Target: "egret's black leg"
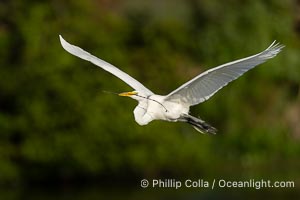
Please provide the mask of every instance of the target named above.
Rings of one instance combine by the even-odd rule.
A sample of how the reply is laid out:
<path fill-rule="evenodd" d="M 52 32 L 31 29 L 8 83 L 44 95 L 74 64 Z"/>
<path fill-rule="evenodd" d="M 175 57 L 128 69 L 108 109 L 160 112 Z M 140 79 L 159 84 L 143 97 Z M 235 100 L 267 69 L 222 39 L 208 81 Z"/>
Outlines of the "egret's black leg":
<path fill-rule="evenodd" d="M 193 116 L 187 114 L 183 114 L 178 120 L 179 121 L 185 122 L 190 124 L 198 131 L 202 133 L 205 133 L 216 134 L 217 131 L 218 130 L 204 121 L 200 119 Z"/>

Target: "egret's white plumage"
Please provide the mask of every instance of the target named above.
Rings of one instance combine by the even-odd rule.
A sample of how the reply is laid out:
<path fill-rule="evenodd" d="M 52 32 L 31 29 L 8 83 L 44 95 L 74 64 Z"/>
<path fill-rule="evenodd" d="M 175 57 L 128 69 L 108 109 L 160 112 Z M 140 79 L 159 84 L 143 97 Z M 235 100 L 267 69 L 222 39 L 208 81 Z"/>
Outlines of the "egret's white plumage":
<path fill-rule="evenodd" d="M 200 119 L 189 115 L 189 107 L 198 104 L 208 99 L 212 96 L 219 90 L 225 86 L 230 82 L 236 79 L 249 70 L 271 58 L 272 58 L 278 54 L 284 46 L 274 42 L 265 50 L 255 55 L 231 62 L 222 65 L 211 69 L 204 72 L 184 84 L 166 96 L 157 95 L 148 89 L 139 82 L 114 66 L 96 57 L 76 46 L 72 45 L 67 42 L 59 35 L 63 48 L 70 53 L 78 57 L 91 62 L 116 76 L 125 82 L 136 91 L 131 92 L 121 93 L 120 96 L 127 96 L 133 98 L 139 102 L 137 106 L 134 110 L 134 116 L 137 123 L 141 125 L 145 125 L 154 120 L 179 121 L 187 122 L 193 125 L 198 131 L 206 133 L 215 133 L 216 129 Z"/>
<path fill-rule="evenodd" d="M 144 94 L 149 95 L 153 94 L 153 93 L 139 82 L 130 76 L 114 66 L 109 63 L 98 58 L 78 47 L 70 44 L 63 39 L 61 35 L 60 37 L 59 35 L 61 43 L 65 50 L 74 55 L 80 58 L 90 62 L 98 66 L 116 76 L 125 82 L 134 89 L 143 93 Z"/>

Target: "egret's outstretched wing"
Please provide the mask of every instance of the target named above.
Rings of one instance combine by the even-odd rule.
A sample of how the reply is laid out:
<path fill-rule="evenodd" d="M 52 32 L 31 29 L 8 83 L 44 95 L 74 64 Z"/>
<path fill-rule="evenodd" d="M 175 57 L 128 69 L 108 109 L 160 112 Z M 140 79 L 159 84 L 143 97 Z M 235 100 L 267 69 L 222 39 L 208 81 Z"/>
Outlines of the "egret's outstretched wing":
<path fill-rule="evenodd" d="M 78 47 L 68 43 L 68 42 L 63 39 L 61 35 L 59 35 L 60 41 L 64 49 L 70 53 L 82 59 L 89 61 L 107 71 L 116 76 L 122 80 L 137 91 L 142 92 L 146 95 L 149 95 L 153 94 L 153 93 L 139 82 L 124 72 L 120 70 L 114 66 L 105 61 L 102 60 L 98 58 Z"/>
<path fill-rule="evenodd" d="M 202 73 L 191 80 L 187 82 L 174 91 L 167 95 L 166 100 L 174 100 L 179 99 L 190 106 L 198 104 L 208 99 L 212 96 L 219 90 L 225 86 L 230 82 L 236 79 L 249 70 L 271 58 L 272 58 L 278 54 L 284 46 L 283 45 L 275 44 L 275 40 L 267 49 L 262 52 L 255 55 L 238 60 L 224 64 L 220 66 L 213 68 Z"/>

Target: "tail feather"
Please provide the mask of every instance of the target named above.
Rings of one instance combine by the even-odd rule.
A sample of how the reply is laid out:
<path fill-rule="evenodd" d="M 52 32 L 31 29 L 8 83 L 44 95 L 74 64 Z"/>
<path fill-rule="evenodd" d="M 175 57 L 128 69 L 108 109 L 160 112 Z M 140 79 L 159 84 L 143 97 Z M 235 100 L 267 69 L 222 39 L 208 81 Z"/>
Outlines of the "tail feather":
<path fill-rule="evenodd" d="M 212 126 L 204 121 L 200 119 L 190 115 L 185 114 L 185 115 L 182 116 L 182 121 L 186 122 L 190 124 L 199 132 L 205 134 L 207 133 L 212 134 L 216 134 L 217 130 L 217 129 Z"/>

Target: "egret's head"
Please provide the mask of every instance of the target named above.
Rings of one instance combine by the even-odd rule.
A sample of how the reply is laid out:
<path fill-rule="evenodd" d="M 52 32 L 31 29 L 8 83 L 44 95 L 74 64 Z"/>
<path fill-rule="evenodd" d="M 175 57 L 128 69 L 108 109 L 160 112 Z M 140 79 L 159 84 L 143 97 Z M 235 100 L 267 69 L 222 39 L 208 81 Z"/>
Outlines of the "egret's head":
<path fill-rule="evenodd" d="M 138 93 L 137 91 L 134 91 L 130 92 L 125 92 L 118 94 L 119 96 L 130 97 L 134 99 L 135 99 L 135 98 Z"/>

